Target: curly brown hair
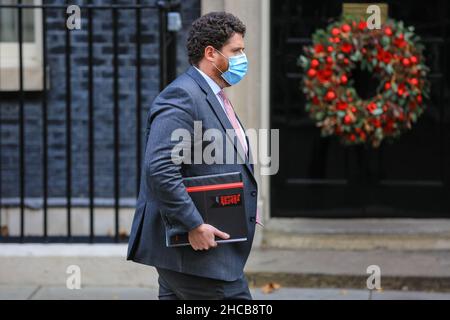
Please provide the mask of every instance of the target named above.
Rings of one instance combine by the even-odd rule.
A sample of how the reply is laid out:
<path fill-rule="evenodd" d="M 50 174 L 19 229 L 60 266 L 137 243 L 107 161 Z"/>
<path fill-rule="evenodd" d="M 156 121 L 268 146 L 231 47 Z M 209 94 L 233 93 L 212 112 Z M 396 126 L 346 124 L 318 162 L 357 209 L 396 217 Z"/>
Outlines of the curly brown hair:
<path fill-rule="evenodd" d="M 230 38 L 236 33 L 242 34 L 243 37 L 246 31 L 246 27 L 240 19 L 230 13 L 222 12 L 212 12 L 202 16 L 193 22 L 187 40 L 187 50 L 190 64 L 194 65 L 198 65 L 199 61 L 203 58 L 205 48 L 210 45 L 219 50 L 223 47 Z"/>

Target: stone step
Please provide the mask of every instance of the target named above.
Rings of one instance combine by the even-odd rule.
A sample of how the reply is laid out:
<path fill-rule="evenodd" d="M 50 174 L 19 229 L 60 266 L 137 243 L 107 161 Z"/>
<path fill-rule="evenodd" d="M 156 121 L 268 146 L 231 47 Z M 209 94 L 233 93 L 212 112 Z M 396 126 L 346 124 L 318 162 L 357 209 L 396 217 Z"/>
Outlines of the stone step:
<path fill-rule="evenodd" d="M 364 234 L 348 234 L 344 235 L 338 234 L 303 234 L 268 231 L 264 233 L 263 246 L 272 248 L 295 249 L 305 249 L 312 250 L 316 249 L 339 250 L 405 250 L 409 251 L 426 250 L 450 250 L 450 236 L 446 235 L 410 235 L 388 234 L 384 235 Z"/>
<path fill-rule="evenodd" d="M 450 250 L 450 221 L 445 219 L 328 219 L 271 219 L 264 229 L 262 245 L 274 248 L 314 250 L 318 249 L 335 250 L 375 250 L 379 249 L 390 250 L 410 250 L 414 251 L 423 250 Z"/>

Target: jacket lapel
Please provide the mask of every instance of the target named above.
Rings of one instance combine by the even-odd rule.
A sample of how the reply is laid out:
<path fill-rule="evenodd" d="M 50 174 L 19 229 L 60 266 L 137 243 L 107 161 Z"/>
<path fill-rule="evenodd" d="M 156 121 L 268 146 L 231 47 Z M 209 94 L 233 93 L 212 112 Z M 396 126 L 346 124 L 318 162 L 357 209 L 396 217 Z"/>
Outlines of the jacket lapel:
<path fill-rule="evenodd" d="M 203 77 L 192 65 L 188 70 L 187 73 L 189 75 L 193 78 L 206 94 L 206 99 L 215 114 L 219 120 L 228 138 L 232 143 L 239 158 L 240 156 L 238 150 L 233 138 L 230 133 L 234 129 L 223 109 L 212 90 Z M 248 159 L 245 159 L 245 165 L 251 174 L 256 183 L 253 168 Z M 251 154 L 249 141 L 246 136 L 249 152 L 249 159 L 251 159 Z M 241 124 L 239 117 L 238 120 Z M 244 125 L 243 127 L 241 123 L 242 128 L 244 129 Z"/>

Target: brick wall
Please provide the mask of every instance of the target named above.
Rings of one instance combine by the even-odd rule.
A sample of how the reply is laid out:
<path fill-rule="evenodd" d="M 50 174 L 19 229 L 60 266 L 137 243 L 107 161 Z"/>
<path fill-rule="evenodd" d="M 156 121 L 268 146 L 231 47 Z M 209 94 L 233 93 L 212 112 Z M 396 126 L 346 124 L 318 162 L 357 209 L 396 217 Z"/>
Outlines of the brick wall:
<path fill-rule="evenodd" d="M 95 196 L 101 198 L 113 198 L 114 182 L 113 159 L 114 146 L 113 121 L 113 78 L 112 19 L 111 10 L 96 10 L 94 21 L 94 65 L 95 143 Z M 65 44 L 65 10 L 48 10 L 47 21 L 48 30 L 47 37 L 50 89 L 48 93 L 48 187 L 49 197 L 66 197 L 66 93 Z M 135 48 L 135 10 L 119 10 L 119 96 L 120 118 L 120 196 L 124 198 L 133 198 L 137 195 L 136 184 L 136 107 Z M 80 198 L 88 197 L 88 51 L 87 14 L 82 10 L 82 29 L 71 31 L 71 39 L 72 131 L 72 196 Z M 3 199 L 19 196 L 19 110 L 17 94 L 0 94 L 1 150 L 1 195 Z M 42 93 L 27 93 L 24 106 L 25 122 L 25 164 L 26 197 L 41 197 L 43 192 L 42 161 Z M 146 10 L 142 13 L 141 38 L 142 74 L 142 137 L 144 133 L 148 107 L 159 91 L 159 48 L 158 41 L 159 33 L 158 14 L 156 10 Z M 188 67 L 185 46 L 187 31 L 192 21 L 200 15 L 200 0 L 182 0 L 183 29 L 178 35 L 178 55 L 177 69 L 180 74 Z M 52 0 L 45 3 L 64 4 L 63 0 Z M 108 4 L 112 1 L 98 0 L 95 4 Z M 131 1 L 118 1 L 126 5 Z M 150 4 L 155 1 L 141 1 Z"/>

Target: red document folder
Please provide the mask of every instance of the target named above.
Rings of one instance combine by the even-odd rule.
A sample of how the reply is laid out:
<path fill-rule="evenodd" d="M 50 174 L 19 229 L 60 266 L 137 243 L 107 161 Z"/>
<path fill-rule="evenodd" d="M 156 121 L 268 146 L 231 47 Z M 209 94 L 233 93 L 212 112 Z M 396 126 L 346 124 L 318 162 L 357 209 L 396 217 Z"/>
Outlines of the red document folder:
<path fill-rule="evenodd" d="M 218 174 L 183 178 L 183 182 L 196 207 L 202 216 L 205 223 L 209 224 L 224 232 L 229 234 L 230 238 L 226 240 L 216 237 L 216 242 L 221 243 L 238 242 L 247 240 L 247 222 L 245 210 L 244 193 L 244 186 L 242 180 L 241 172 L 234 172 L 232 173 Z M 190 245 L 188 239 L 188 233 L 166 237 L 166 243 L 169 247 Z"/>

